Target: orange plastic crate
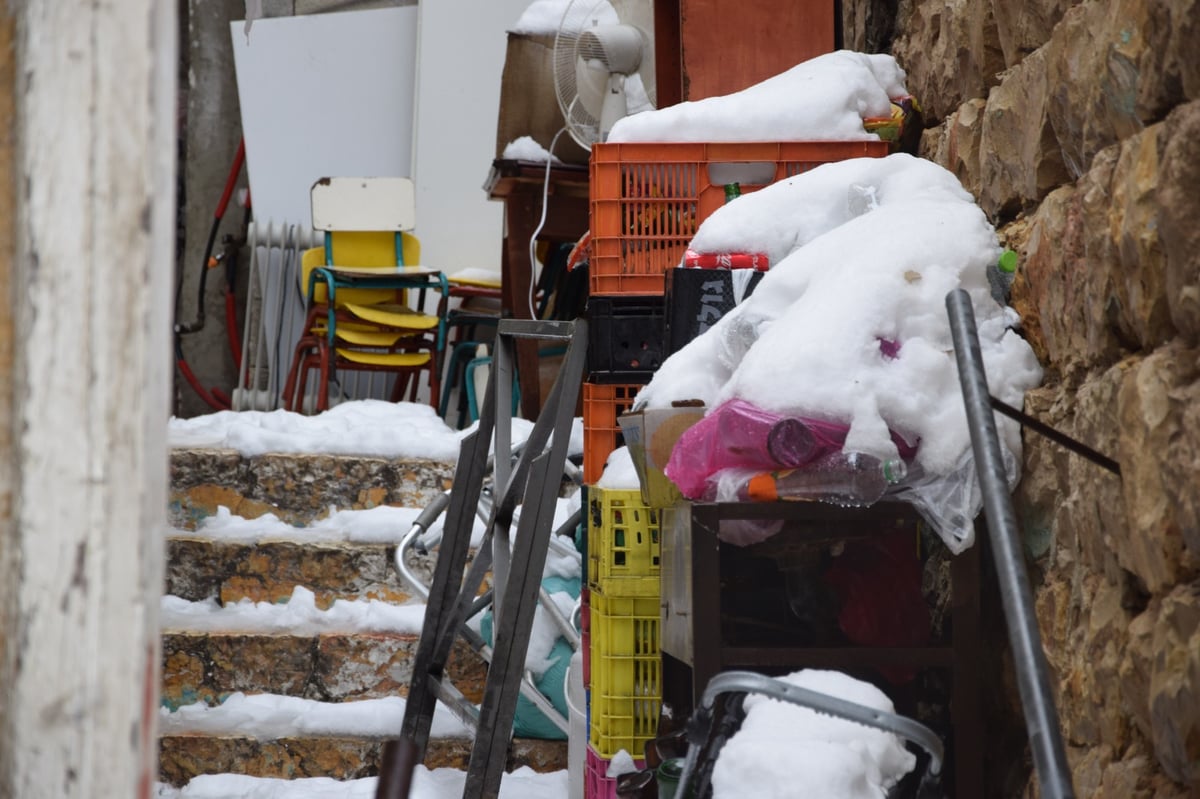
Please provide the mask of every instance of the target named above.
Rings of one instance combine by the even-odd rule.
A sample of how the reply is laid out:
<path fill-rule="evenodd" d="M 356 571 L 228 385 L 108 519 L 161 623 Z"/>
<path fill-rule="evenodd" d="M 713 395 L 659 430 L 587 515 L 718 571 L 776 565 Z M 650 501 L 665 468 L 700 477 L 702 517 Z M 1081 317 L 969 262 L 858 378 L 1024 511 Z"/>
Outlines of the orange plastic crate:
<path fill-rule="evenodd" d="M 602 758 L 612 758 L 621 748 L 632 754 L 643 752 L 645 743 L 656 736 L 662 696 L 662 672 L 660 642 L 660 597 L 610 597 L 592 589 L 590 596 L 591 668 L 589 743 Z"/>
<path fill-rule="evenodd" d="M 590 292 L 594 295 L 656 295 L 664 292 L 664 272 L 680 263 L 687 246 L 702 221 L 724 203 L 724 184 L 738 181 L 744 194 L 822 164 L 857 157 L 882 157 L 888 155 L 887 141 L 813 141 L 803 142 L 677 143 L 605 143 L 592 145 L 590 164 L 591 257 L 589 263 Z"/>
<path fill-rule="evenodd" d="M 642 384 L 607 384 L 584 382 L 583 388 L 584 464 L 584 482 L 589 485 L 594 484 L 602 476 L 606 460 L 622 439 L 617 417 L 630 408 Z"/>

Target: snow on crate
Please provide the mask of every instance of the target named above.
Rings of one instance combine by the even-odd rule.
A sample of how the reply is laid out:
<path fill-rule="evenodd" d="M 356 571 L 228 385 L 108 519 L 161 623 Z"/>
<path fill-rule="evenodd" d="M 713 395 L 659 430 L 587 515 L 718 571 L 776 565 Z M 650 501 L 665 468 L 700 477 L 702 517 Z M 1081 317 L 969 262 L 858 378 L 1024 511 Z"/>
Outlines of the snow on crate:
<path fill-rule="evenodd" d="M 780 797 L 794 795 L 794 786 L 804 785 L 806 795 L 831 799 L 878 799 L 916 766 L 916 758 L 896 735 L 761 695 L 751 694 L 744 700 L 745 717 L 741 726 L 720 751 L 712 773 L 713 799 L 733 799 L 739 797 Z M 895 713 L 892 701 L 875 686 L 835 671 L 801 670 L 781 679 L 794 685 L 888 713 Z"/>
<path fill-rule="evenodd" d="M 767 251 L 773 265 L 753 294 L 702 335 L 665 360 L 651 382 L 639 394 L 634 407 L 668 408 L 676 401 L 700 399 L 711 410 L 736 397 L 775 413 L 847 424 L 844 452 L 863 453 L 886 463 L 900 458 L 895 436 L 917 449 L 898 494 L 913 503 L 956 553 L 973 544 L 973 519 L 981 506 L 945 304 L 946 293 L 961 287 L 969 293 L 974 307 L 984 363 L 993 396 L 1019 408 L 1025 391 L 1039 384 L 1042 372 L 1030 346 L 1013 329 L 1020 319 L 992 298 L 985 273 L 1001 254 L 994 229 L 953 174 L 930 162 L 899 153 L 882 159 L 860 159 L 823 165 L 722 206 L 699 228 L 691 248 L 708 251 Z M 1016 423 L 998 418 L 1011 486 L 1017 479 L 1021 440 Z"/>
<path fill-rule="evenodd" d="M 810 59 L 786 71 L 736 93 L 687 102 L 626 117 L 614 123 L 607 142 L 678 142 L 876 140 L 880 137 L 863 128 L 863 120 L 891 115 L 891 99 L 906 96 L 905 73 L 891 56 L 842 50 Z"/>

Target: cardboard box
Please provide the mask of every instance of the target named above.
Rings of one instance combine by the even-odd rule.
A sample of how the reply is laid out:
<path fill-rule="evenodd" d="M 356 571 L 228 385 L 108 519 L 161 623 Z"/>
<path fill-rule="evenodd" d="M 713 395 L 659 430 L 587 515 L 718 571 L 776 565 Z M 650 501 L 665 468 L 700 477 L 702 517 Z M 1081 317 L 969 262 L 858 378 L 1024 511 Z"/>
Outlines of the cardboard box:
<path fill-rule="evenodd" d="M 682 498 L 680 491 L 663 472 L 664 468 L 677 441 L 684 432 L 704 416 L 705 408 L 699 401 L 680 404 L 673 408 L 644 410 L 619 416 L 618 421 L 640 481 L 643 500 L 649 507 L 660 508 L 670 507 Z"/>
<path fill-rule="evenodd" d="M 530 136 L 543 147 L 549 148 L 556 132 L 565 124 L 554 90 L 553 34 L 521 34 L 509 32 L 507 36 L 506 56 L 501 78 L 499 111 L 497 124 L 496 157 L 500 158 L 506 145 L 523 136 Z M 568 135 L 560 135 L 553 154 L 570 164 L 588 165 L 589 152 L 581 147 Z"/>

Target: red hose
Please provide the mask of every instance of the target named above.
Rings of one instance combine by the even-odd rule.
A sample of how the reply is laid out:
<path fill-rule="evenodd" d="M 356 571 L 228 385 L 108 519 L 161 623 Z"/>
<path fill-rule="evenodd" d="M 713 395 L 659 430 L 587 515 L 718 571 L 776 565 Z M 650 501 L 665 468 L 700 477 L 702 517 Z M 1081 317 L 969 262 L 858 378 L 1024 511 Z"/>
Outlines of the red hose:
<path fill-rule="evenodd" d="M 222 194 L 215 213 L 217 220 L 222 218 L 233 192 L 245 158 L 245 138 L 241 139 Z"/>
<path fill-rule="evenodd" d="M 227 398 L 225 402 L 211 395 L 200 383 L 185 360 L 181 357 L 177 357 L 177 366 L 189 384 L 201 399 L 212 408 L 216 410 L 229 410 L 231 406 Z"/>

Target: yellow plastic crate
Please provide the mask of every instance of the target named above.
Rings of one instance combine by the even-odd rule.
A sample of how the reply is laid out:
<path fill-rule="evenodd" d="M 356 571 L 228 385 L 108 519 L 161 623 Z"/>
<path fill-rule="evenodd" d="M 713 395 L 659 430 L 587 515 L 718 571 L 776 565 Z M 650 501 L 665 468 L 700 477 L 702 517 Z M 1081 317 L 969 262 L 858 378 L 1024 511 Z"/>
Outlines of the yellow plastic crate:
<path fill-rule="evenodd" d="M 658 597 L 607 596 L 593 591 L 590 596 L 591 630 L 590 675 L 591 679 L 589 743 L 602 758 L 610 759 L 623 749 L 633 755 L 643 753 L 645 743 L 656 736 L 662 697 L 662 672 L 660 642 L 660 601 Z"/>
<path fill-rule="evenodd" d="M 643 502 L 640 490 L 623 490 L 588 487 L 588 584 L 590 588 L 614 596 L 652 596 L 656 598 L 660 595 L 661 549 L 658 512 Z"/>

